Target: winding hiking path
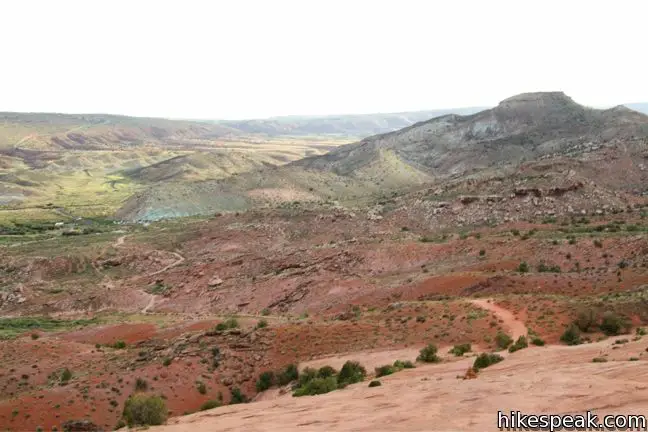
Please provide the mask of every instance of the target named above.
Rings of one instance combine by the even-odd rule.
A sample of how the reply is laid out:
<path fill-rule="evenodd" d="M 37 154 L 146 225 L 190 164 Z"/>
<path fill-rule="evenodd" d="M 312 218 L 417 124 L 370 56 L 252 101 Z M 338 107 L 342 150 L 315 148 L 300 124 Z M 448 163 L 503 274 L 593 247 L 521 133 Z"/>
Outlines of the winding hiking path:
<path fill-rule="evenodd" d="M 149 277 L 157 275 L 167 271 L 172 268 L 184 262 L 186 258 L 180 254 L 176 252 L 169 252 L 176 257 L 177 260 L 161 269 L 144 275 L 139 277 Z M 147 304 L 141 311 L 141 313 L 147 314 L 154 306 L 157 296 L 154 294 L 147 293 L 145 290 L 140 290 L 143 294 L 149 296 L 149 300 Z M 123 246 L 128 235 L 123 235 L 118 238 L 113 244 L 114 248 L 118 248 Z"/>
<path fill-rule="evenodd" d="M 473 299 L 469 302 L 481 308 L 489 311 L 495 314 L 500 319 L 501 319 L 504 325 L 511 333 L 512 338 L 516 339 L 521 336 L 526 336 L 528 333 L 528 329 L 524 323 L 516 318 L 512 312 L 495 304 L 493 299 Z"/>

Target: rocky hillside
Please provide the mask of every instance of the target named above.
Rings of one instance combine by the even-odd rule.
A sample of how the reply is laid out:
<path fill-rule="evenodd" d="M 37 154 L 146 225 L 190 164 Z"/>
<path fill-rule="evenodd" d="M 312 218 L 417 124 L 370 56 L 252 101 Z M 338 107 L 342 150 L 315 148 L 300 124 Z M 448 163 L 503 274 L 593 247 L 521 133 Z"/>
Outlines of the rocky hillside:
<path fill-rule="evenodd" d="M 480 180 L 518 175 L 525 163 L 542 162 L 549 171 L 554 163 L 569 166 L 568 172 L 584 181 L 594 180 L 609 188 L 608 194 L 620 189 L 630 193 L 642 193 L 645 176 L 644 154 L 648 149 L 648 116 L 621 106 L 605 110 L 590 109 L 580 105 L 561 92 L 521 94 L 502 101 L 497 107 L 466 116 L 451 114 L 424 121 L 394 132 L 373 136 L 356 143 L 341 146 L 324 155 L 302 159 L 281 167 L 248 173 L 216 182 L 207 182 L 186 186 L 191 190 L 174 193 L 167 187 L 152 188 L 132 198 L 118 215 L 126 219 L 144 219 L 210 212 L 246 208 L 289 201 L 327 201 L 334 200 L 356 204 L 358 199 L 370 196 L 378 198 L 432 184 L 443 190 L 447 182 L 455 180 Z M 236 209 L 223 203 L 222 196 L 237 197 Z M 191 203 L 181 196 L 191 196 Z"/>
<path fill-rule="evenodd" d="M 432 119 L 395 132 L 367 138 L 358 143 L 340 147 L 323 156 L 306 159 L 293 163 L 304 168 L 332 171 L 341 175 L 350 175 L 370 163 L 380 151 L 391 150 L 402 160 L 439 178 L 444 178 L 466 174 L 489 167 L 500 167 L 555 154 L 566 154 L 584 147 L 623 141 L 637 137 L 648 137 L 648 117 L 623 107 L 606 110 L 595 110 L 580 106 L 562 92 L 550 93 L 530 93 L 518 95 L 502 101 L 497 107 L 468 116 L 448 115 Z"/>

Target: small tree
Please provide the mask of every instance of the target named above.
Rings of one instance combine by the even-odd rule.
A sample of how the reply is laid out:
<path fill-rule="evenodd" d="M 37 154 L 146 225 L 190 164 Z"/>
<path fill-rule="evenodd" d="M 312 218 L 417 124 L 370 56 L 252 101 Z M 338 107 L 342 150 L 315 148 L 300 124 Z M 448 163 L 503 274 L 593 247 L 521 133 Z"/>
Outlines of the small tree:
<path fill-rule="evenodd" d="M 525 273 L 529 271 L 529 266 L 527 262 L 525 261 L 524 261 L 520 263 L 517 269 L 519 273 Z"/>

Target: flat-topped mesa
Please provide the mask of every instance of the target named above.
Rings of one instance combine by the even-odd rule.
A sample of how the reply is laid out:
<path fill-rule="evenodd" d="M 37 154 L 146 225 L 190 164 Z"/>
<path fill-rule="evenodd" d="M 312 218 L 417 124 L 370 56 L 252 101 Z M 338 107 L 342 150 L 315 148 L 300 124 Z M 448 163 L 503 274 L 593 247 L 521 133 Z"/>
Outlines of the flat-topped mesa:
<path fill-rule="evenodd" d="M 495 109 L 499 113 L 510 113 L 511 115 L 530 114 L 536 114 L 556 112 L 562 112 L 574 110 L 579 112 L 585 109 L 564 93 L 562 92 L 535 92 L 533 93 L 525 93 L 514 96 L 501 101 Z"/>

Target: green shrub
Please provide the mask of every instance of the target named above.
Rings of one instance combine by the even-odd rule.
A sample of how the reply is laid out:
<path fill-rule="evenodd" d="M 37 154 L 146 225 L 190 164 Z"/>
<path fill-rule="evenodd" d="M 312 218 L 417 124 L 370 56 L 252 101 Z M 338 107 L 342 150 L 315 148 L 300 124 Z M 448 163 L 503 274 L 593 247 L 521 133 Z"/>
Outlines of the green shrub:
<path fill-rule="evenodd" d="M 454 345 L 454 347 L 448 352 L 455 355 L 456 356 L 462 356 L 466 353 L 471 351 L 471 344 L 469 343 L 466 343 L 462 344 Z"/>
<path fill-rule="evenodd" d="M 603 315 L 602 320 L 600 325 L 600 329 L 607 335 L 617 335 L 625 331 L 629 328 L 629 324 L 626 319 L 618 315 L 613 312 L 605 312 Z"/>
<path fill-rule="evenodd" d="M 543 346 L 545 345 L 545 341 L 539 337 L 536 336 L 531 339 L 531 343 L 534 345 L 539 346 Z"/>
<path fill-rule="evenodd" d="M 318 372 L 319 371 L 313 368 L 307 367 L 299 374 L 299 380 L 298 378 L 299 386 L 302 386 L 314 379 L 317 378 Z"/>
<path fill-rule="evenodd" d="M 500 331 L 499 330 L 495 337 L 495 341 L 498 348 L 502 349 L 506 349 L 513 343 L 513 339 L 508 335 Z"/>
<path fill-rule="evenodd" d="M 219 331 L 225 331 L 223 330 L 238 328 L 239 326 L 238 320 L 235 318 L 230 318 L 216 325 L 216 330 Z"/>
<path fill-rule="evenodd" d="M 645 328 L 641 327 L 637 327 L 639 328 L 636 328 L 636 334 L 639 336 L 644 336 L 644 335 L 648 334 Z"/>
<path fill-rule="evenodd" d="M 369 383 L 368 387 L 373 388 L 371 387 L 376 387 L 381 386 L 381 382 L 378 380 L 373 380 Z"/>
<path fill-rule="evenodd" d="M 524 336 L 520 336 L 514 344 L 509 347 L 509 352 L 513 353 L 514 352 L 528 347 L 528 345 L 527 338 Z"/>
<path fill-rule="evenodd" d="M 339 386 L 344 386 L 355 383 L 363 381 L 366 376 L 366 371 L 364 367 L 359 363 L 355 361 L 347 361 L 343 366 L 338 375 L 337 380 Z"/>
<path fill-rule="evenodd" d="M 320 368 L 317 373 L 317 377 L 320 378 L 326 378 L 337 375 L 337 371 L 332 367 L 327 365 Z"/>
<path fill-rule="evenodd" d="M 141 378 L 137 378 L 135 384 L 135 390 L 138 391 L 145 391 L 148 389 L 148 385 L 147 381 Z"/>
<path fill-rule="evenodd" d="M 275 382 L 275 374 L 271 371 L 266 371 L 261 373 L 256 383 L 256 388 L 258 392 L 264 391 L 270 388 Z"/>
<path fill-rule="evenodd" d="M 479 252 L 479 256 L 485 256 L 486 252 L 485 249 L 481 249 Z"/>
<path fill-rule="evenodd" d="M 204 411 L 222 406 L 220 402 L 216 400 L 209 400 L 205 402 L 200 406 L 200 411 Z"/>
<path fill-rule="evenodd" d="M 297 366 L 294 364 L 288 364 L 282 371 L 277 374 L 277 378 L 279 385 L 286 385 L 294 381 L 298 380 L 299 376 L 299 372 Z"/>
<path fill-rule="evenodd" d="M 148 396 L 141 394 L 137 394 L 129 396 L 124 405 L 123 418 L 129 427 L 135 426 L 160 425 L 164 423 L 167 417 L 167 409 L 164 400 L 158 396 Z"/>
<path fill-rule="evenodd" d="M 172 359 L 168 357 L 166 358 L 164 358 L 162 365 L 166 367 L 168 366 L 172 363 Z"/>
<path fill-rule="evenodd" d="M 529 266 L 527 262 L 524 261 L 520 263 L 517 269 L 517 271 L 521 273 L 525 273 L 529 271 Z"/>
<path fill-rule="evenodd" d="M 267 320 L 263 319 L 262 319 L 258 321 L 256 327 L 258 329 L 266 328 L 268 325 L 268 324 Z"/>
<path fill-rule="evenodd" d="M 377 378 L 380 377 L 390 375 L 396 372 L 397 372 L 397 368 L 391 365 L 382 365 L 384 366 L 376 367 L 375 370 L 375 375 Z"/>
<path fill-rule="evenodd" d="M 568 345 L 576 345 L 581 344 L 581 340 L 579 328 L 572 324 L 565 331 L 561 336 L 560 340 L 564 343 Z"/>
<path fill-rule="evenodd" d="M 116 349 L 124 349 L 126 348 L 126 344 L 123 340 L 119 340 L 112 344 L 111 346 Z"/>
<path fill-rule="evenodd" d="M 504 358 L 498 354 L 492 353 L 481 353 L 475 360 L 472 367 L 476 370 L 482 369 L 494 364 L 501 362 Z"/>
<path fill-rule="evenodd" d="M 248 398 L 242 393 L 238 387 L 237 387 L 230 389 L 231 397 L 230 404 L 235 404 L 246 403 L 248 402 Z"/>
<path fill-rule="evenodd" d="M 592 309 L 582 309 L 584 310 L 579 311 L 576 319 L 574 323 L 578 327 L 580 331 L 584 332 L 588 332 L 595 324 L 597 320 L 597 316 L 596 312 Z"/>
<path fill-rule="evenodd" d="M 62 383 L 66 383 L 71 379 L 73 375 L 71 371 L 67 368 L 65 368 L 61 371 L 60 380 Z"/>
<path fill-rule="evenodd" d="M 597 239 L 596 238 L 593 242 L 594 246 L 598 248 L 602 248 L 603 246 L 603 244 L 601 240 Z"/>
<path fill-rule="evenodd" d="M 393 365 L 396 368 L 400 370 L 401 369 L 408 369 L 415 368 L 415 366 L 412 361 L 406 360 L 407 361 L 396 360 Z"/>
<path fill-rule="evenodd" d="M 207 389 L 205 384 L 201 381 L 196 381 L 196 387 L 199 393 L 204 395 L 205 394 L 207 393 Z"/>
<path fill-rule="evenodd" d="M 329 377 L 325 378 L 315 378 L 309 381 L 304 385 L 298 388 L 293 394 L 294 397 L 298 397 L 302 396 L 324 394 L 336 390 L 338 387 L 338 383 L 335 377 Z"/>
<path fill-rule="evenodd" d="M 440 357 L 437 354 L 438 348 L 433 344 L 428 344 L 425 348 L 421 349 L 418 358 L 417 356 L 417 361 L 425 362 L 430 363 L 436 363 L 441 361 Z"/>
<path fill-rule="evenodd" d="M 266 308 L 262 310 L 261 314 L 262 316 L 266 316 L 270 315 L 270 310 Z"/>
<path fill-rule="evenodd" d="M 603 363 L 608 361 L 607 358 L 603 357 L 596 357 L 592 359 L 592 362 L 597 363 Z"/>
<path fill-rule="evenodd" d="M 556 265 L 548 265 L 543 262 L 541 262 L 537 267 L 538 272 L 548 272 L 559 273 L 562 271 L 561 270 L 560 266 Z"/>

